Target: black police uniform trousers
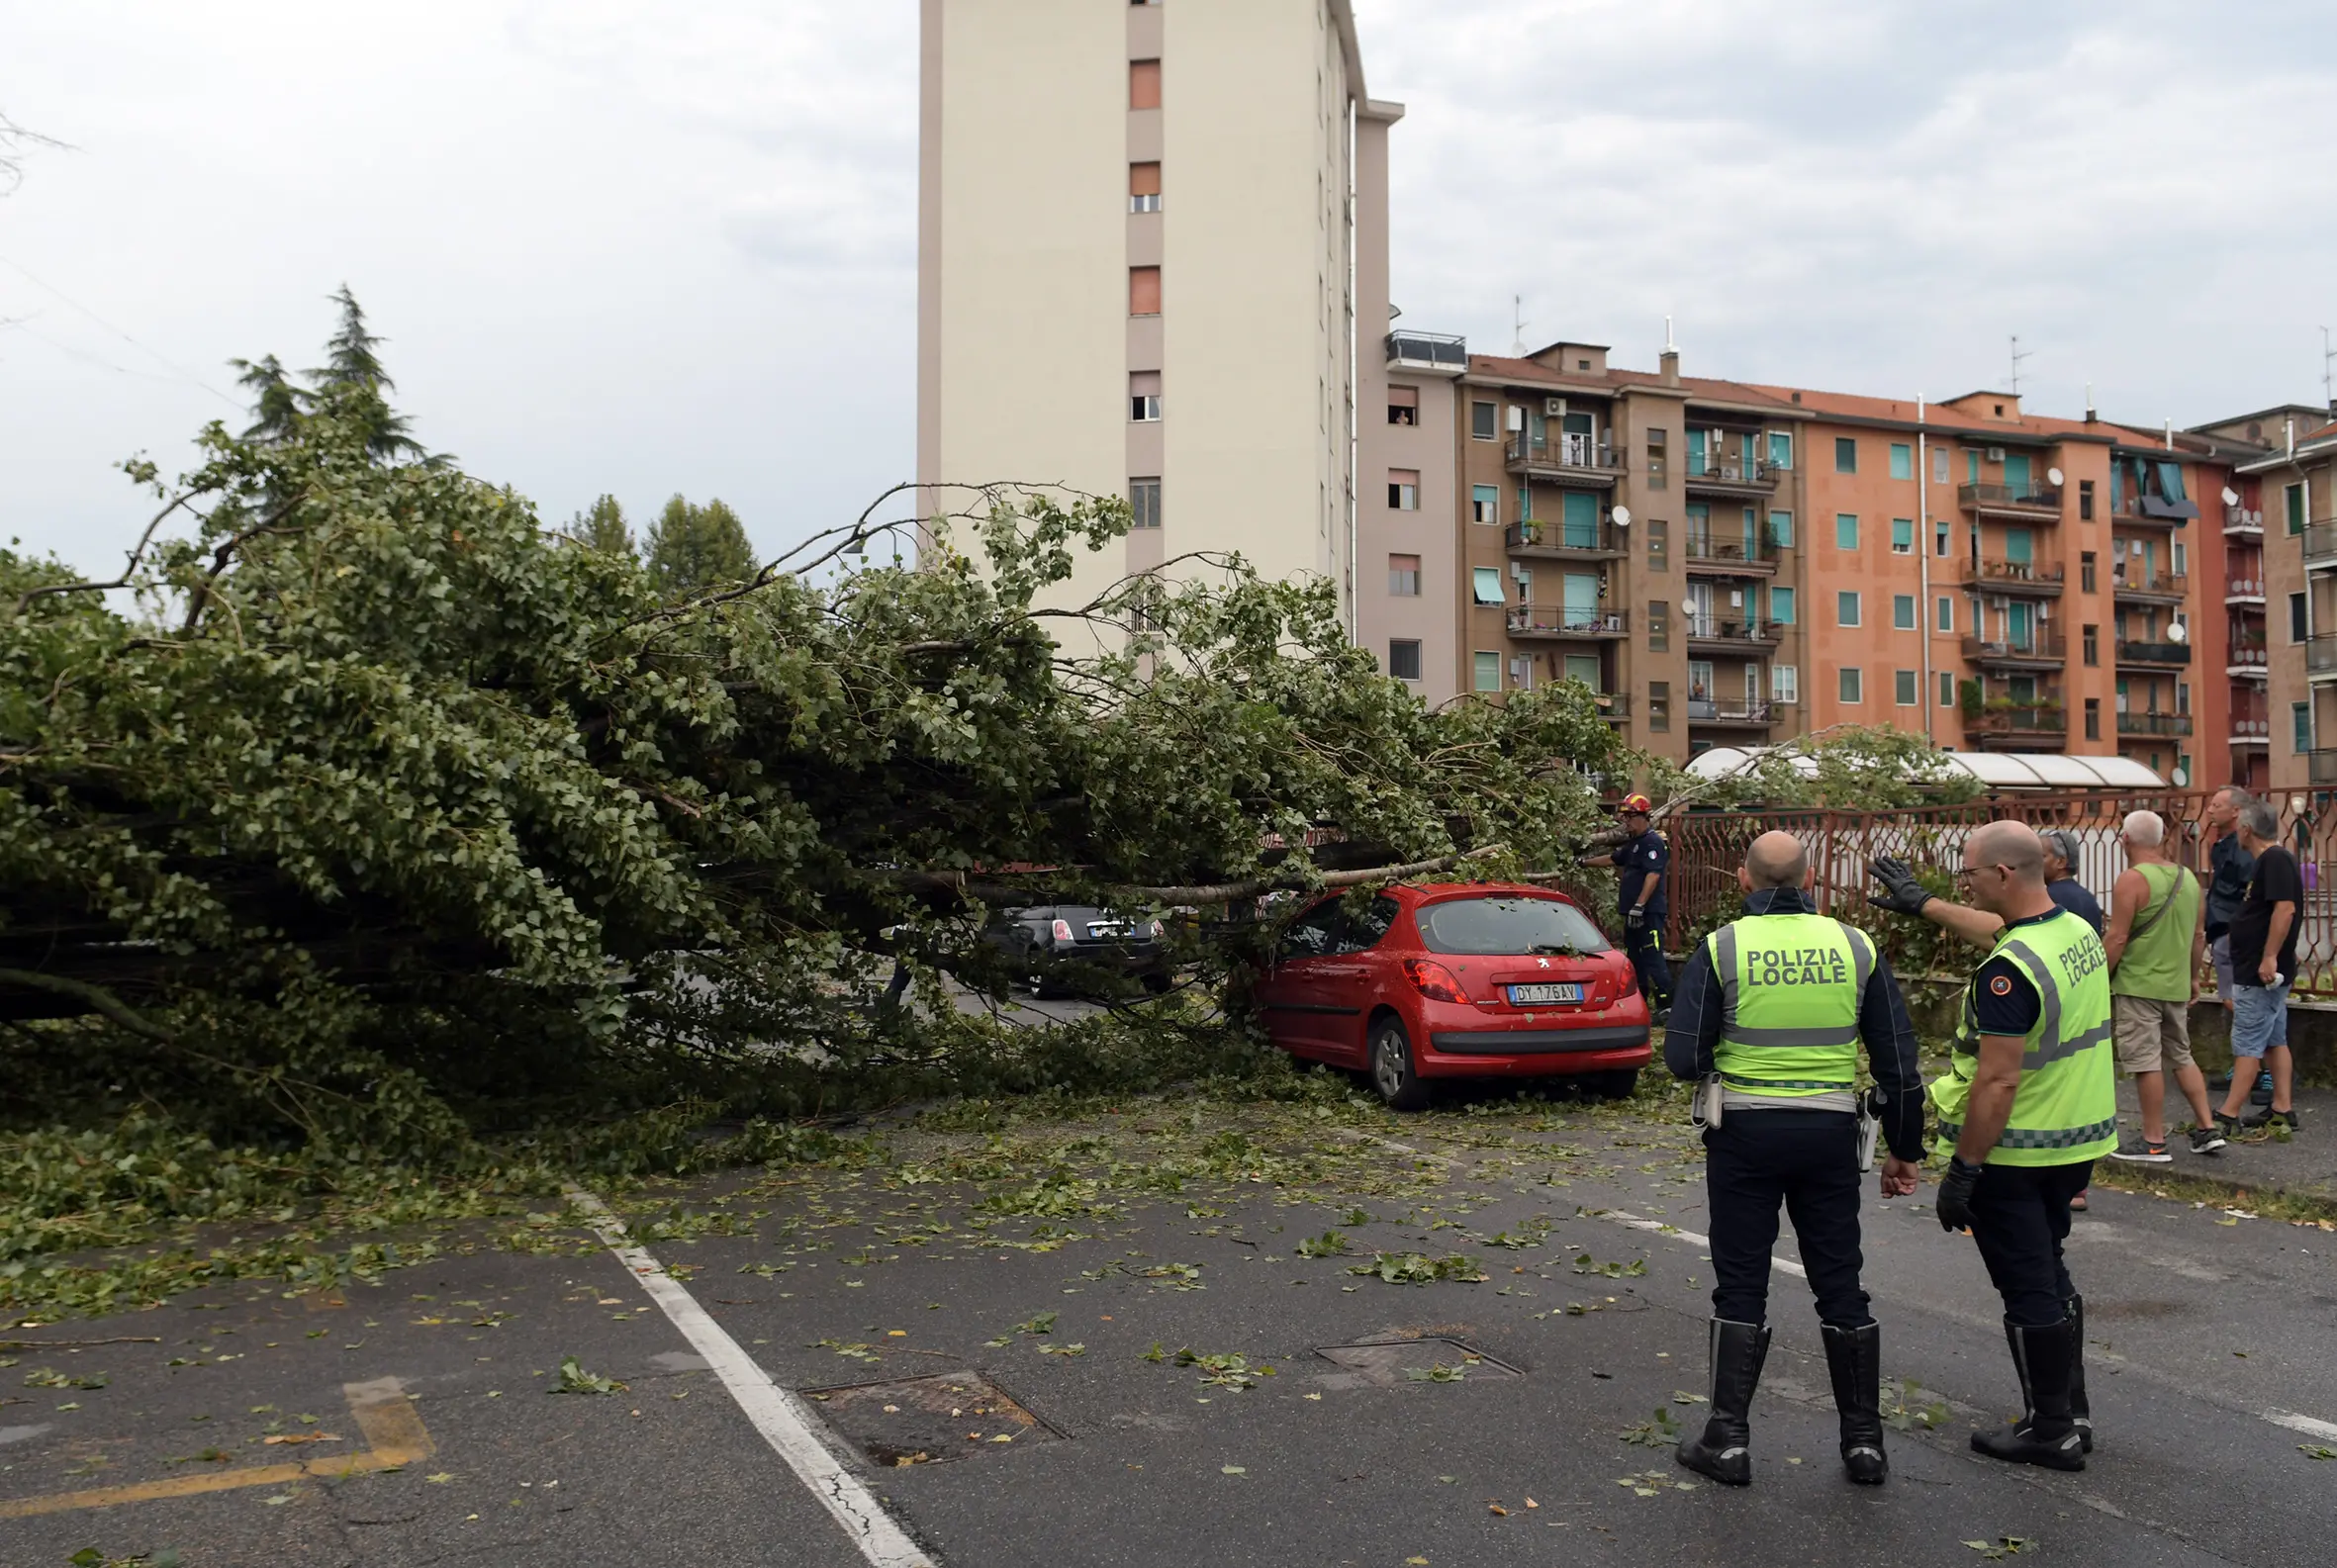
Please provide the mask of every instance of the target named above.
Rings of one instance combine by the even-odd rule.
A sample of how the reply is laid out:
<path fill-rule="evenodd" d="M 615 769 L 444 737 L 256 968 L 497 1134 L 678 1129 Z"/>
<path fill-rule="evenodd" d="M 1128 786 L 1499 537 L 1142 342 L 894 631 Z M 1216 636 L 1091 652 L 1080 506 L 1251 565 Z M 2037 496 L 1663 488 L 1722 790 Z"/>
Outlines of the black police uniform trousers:
<path fill-rule="evenodd" d="M 1986 1165 L 1971 1200 L 1973 1238 L 2004 1304 L 2008 1322 L 2019 1327 L 2048 1328 L 2062 1321 L 2075 1288 L 2064 1264 L 2063 1245 L 2071 1229 L 2070 1200 L 2090 1184 L 2092 1159 L 2068 1164 L 2040 1166 Z"/>
<path fill-rule="evenodd" d="M 1716 1318 L 1749 1324 L 1764 1323 L 1771 1257 L 1778 1235 L 1780 1203 L 1790 1215 L 1822 1323 L 1853 1329 L 1874 1322 L 1860 1281 L 1861 1259 L 1859 1220 L 1863 1178 L 1859 1169 L 1856 1117 L 1845 1112 L 1729 1109 L 1719 1127 L 1706 1130 L 1709 1230 L 1716 1282 L 1713 1297 Z"/>
<path fill-rule="evenodd" d="M 1666 958 L 1661 948 L 1662 915 L 1649 915 L 1644 925 L 1635 928 L 1628 924 L 1628 911 L 1625 915 L 1626 951 L 1633 964 L 1641 987 L 1651 1006 L 1669 1006 L 1672 997 L 1673 984 Z"/>

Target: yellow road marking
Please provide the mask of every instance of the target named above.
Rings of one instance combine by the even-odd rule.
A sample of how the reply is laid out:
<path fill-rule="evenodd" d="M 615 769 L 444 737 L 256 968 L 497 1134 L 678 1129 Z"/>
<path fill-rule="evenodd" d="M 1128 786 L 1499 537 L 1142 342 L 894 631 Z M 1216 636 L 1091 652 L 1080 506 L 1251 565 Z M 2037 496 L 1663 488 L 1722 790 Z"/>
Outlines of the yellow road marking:
<path fill-rule="evenodd" d="M 287 1463 L 185 1475 L 152 1482 L 0 1502 L 0 1519 L 20 1518 L 253 1487 L 280 1485 L 305 1478 L 332 1478 L 399 1468 L 429 1456 L 435 1448 L 415 1407 L 394 1377 L 344 1385 L 343 1391 L 353 1417 L 370 1447 L 364 1452 L 318 1458 L 304 1463 Z"/>

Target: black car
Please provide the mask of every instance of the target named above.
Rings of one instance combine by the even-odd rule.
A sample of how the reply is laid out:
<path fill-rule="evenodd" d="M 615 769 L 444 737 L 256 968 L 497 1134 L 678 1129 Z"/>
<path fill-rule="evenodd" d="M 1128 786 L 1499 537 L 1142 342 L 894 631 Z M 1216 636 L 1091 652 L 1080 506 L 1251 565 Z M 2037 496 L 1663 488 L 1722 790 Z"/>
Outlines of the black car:
<path fill-rule="evenodd" d="M 1151 992 L 1168 988 L 1169 965 L 1159 918 L 1129 915 L 1090 906 L 1052 905 L 1002 911 L 994 916 L 982 939 L 1005 955 L 1017 979 L 1039 996 L 1057 990 L 1107 990 L 1113 977 L 1135 979 Z"/>

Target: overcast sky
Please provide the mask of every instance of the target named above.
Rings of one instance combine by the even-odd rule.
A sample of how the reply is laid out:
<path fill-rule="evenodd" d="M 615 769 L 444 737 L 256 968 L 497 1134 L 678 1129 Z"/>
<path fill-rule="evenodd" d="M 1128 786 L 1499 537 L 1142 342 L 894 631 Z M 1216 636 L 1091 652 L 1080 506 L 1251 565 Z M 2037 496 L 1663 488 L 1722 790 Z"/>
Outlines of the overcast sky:
<path fill-rule="evenodd" d="M 112 462 L 144 450 L 175 471 L 204 419 L 240 419 L 231 356 L 315 363 L 342 280 L 367 306 L 420 435 L 561 518 L 608 490 L 639 515 L 677 490 L 731 501 L 767 552 L 846 516 L 913 466 L 915 0 L 704 0 L 664 8 L 600 0 L 176 5 L 0 0 L 0 112 L 71 145 L 33 157 L 0 219 L 0 532 L 92 568 L 114 565 L 144 515 Z M 1563 335 L 1613 344 L 1620 364 L 1650 367 L 1671 314 L 1688 372 L 1936 399 L 2008 380 L 2008 336 L 2021 335 L 2030 407 L 2074 415 L 2090 379 L 2110 416 L 2182 423 L 2322 395 L 2321 324 L 2337 325 L 2337 30 L 2320 0 L 1926 6 L 1855 0 L 1357 0 L 1370 91 L 1409 105 L 1394 138 L 1394 293 L 1408 326 L 1465 332 L 1478 350 L 1506 351 L 1518 294 L 1534 345 Z"/>

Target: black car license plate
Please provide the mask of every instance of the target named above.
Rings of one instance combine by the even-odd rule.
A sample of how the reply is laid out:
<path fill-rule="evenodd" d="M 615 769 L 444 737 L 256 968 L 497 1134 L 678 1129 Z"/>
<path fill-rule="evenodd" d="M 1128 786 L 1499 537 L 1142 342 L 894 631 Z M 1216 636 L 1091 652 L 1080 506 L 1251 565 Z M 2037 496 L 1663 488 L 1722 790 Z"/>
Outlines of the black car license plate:
<path fill-rule="evenodd" d="M 1510 1000 L 1513 1005 L 1542 1005 L 1560 1003 L 1579 1003 L 1582 999 L 1582 985 L 1577 982 L 1538 982 L 1512 985 L 1508 987 Z"/>

